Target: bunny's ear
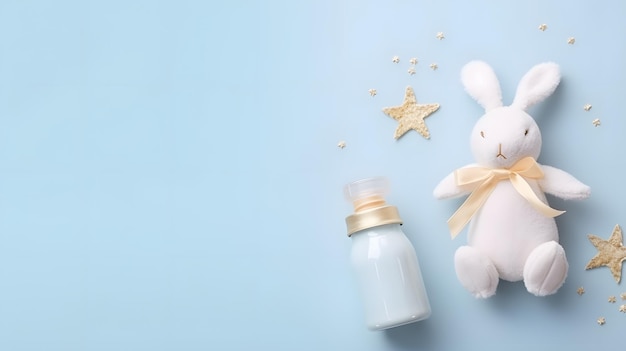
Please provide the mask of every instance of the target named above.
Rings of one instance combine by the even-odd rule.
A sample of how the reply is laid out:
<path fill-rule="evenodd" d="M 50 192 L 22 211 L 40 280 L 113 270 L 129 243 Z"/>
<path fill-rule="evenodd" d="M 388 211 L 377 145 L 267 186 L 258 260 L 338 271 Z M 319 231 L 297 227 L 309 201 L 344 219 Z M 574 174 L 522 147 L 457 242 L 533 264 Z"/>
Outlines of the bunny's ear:
<path fill-rule="evenodd" d="M 518 86 L 515 98 L 511 106 L 525 110 L 537 103 L 541 102 L 554 92 L 560 81 L 560 74 L 558 65 L 550 62 L 536 65 L 529 71 L 524 76 L 521 80 Z"/>
<path fill-rule="evenodd" d="M 494 71 L 487 63 L 480 61 L 473 61 L 466 64 L 461 71 L 461 79 L 464 86 L 469 95 L 473 97 L 487 112 L 495 108 L 502 106 L 502 98 L 501 91 L 498 79 Z"/>

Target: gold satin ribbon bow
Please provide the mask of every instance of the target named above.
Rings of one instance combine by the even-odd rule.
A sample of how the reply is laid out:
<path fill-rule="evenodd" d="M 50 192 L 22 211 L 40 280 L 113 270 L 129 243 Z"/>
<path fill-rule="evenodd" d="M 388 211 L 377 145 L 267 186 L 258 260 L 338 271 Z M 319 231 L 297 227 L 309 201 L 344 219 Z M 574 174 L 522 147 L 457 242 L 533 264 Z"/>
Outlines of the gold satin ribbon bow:
<path fill-rule="evenodd" d="M 536 161 L 531 157 L 526 157 L 517 162 L 508 169 L 493 169 L 478 167 L 459 168 L 455 172 L 456 183 L 459 187 L 468 185 L 473 186 L 472 192 L 466 200 L 450 218 L 447 222 L 453 239 L 456 237 L 484 203 L 495 188 L 499 181 L 509 179 L 516 190 L 523 197 L 537 210 L 548 217 L 555 217 L 565 212 L 553 209 L 539 199 L 525 179 L 540 179 L 545 176 Z"/>

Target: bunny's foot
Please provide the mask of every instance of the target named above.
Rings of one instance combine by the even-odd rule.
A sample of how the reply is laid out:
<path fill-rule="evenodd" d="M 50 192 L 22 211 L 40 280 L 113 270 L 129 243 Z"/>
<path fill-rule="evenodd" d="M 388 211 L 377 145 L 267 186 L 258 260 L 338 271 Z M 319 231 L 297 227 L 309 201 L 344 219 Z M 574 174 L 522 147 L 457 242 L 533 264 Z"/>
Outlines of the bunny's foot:
<path fill-rule="evenodd" d="M 474 248 L 469 246 L 463 246 L 458 248 L 455 254 L 455 268 L 457 276 L 464 288 L 478 298 L 487 298 L 494 295 L 499 281 L 499 276 L 495 267 L 488 257 Z"/>
<path fill-rule="evenodd" d="M 524 283 L 528 291 L 537 296 L 544 296 L 554 294 L 563 284 L 567 275 L 568 269 L 568 264 L 564 250 L 561 245 L 554 241 L 550 241 L 542 244 L 535 248 L 530 254 L 526 261 L 523 272 Z"/>

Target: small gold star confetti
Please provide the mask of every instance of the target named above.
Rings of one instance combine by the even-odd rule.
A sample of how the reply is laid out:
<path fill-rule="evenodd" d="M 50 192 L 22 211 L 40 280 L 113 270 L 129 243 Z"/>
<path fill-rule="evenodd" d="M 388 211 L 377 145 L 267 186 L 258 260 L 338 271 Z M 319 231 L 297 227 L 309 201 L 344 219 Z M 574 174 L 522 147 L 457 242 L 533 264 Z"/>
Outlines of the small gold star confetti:
<path fill-rule="evenodd" d="M 417 58 L 411 58 L 409 62 L 412 65 L 416 65 L 418 62 Z"/>
<path fill-rule="evenodd" d="M 626 300 L 626 293 L 622 293 L 620 296 L 622 300 Z"/>
<path fill-rule="evenodd" d="M 542 31 L 545 31 L 547 28 L 547 24 L 542 24 L 540 25 L 539 25 L 538 29 Z"/>
<path fill-rule="evenodd" d="M 622 241 L 622 231 L 620 226 L 616 225 L 613 230 L 612 234 L 608 240 L 604 240 L 595 235 L 589 234 L 588 237 L 592 244 L 597 248 L 598 252 L 589 262 L 586 267 L 586 269 L 596 268 L 601 266 L 605 266 L 609 267 L 616 282 L 619 283 L 621 279 L 622 262 L 626 259 L 626 247 L 623 246 Z"/>
<path fill-rule="evenodd" d="M 597 319 L 597 323 L 600 325 L 604 325 L 606 323 L 606 319 L 603 317 L 601 317 Z"/>
<path fill-rule="evenodd" d="M 416 73 L 415 68 L 411 67 L 407 70 L 407 71 L 409 75 L 414 75 Z"/>
<path fill-rule="evenodd" d="M 431 63 L 429 67 L 433 70 L 437 70 L 438 69 L 438 65 L 435 63 Z"/>
<path fill-rule="evenodd" d="M 626 313 L 626 306 L 625 304 L 621 304 L 623 305 L 620 305 L 619 310 L 619 312 Z"/>
<path fill-rule="evenodd" d="M 395 63 L 399 63 L 400 60 L 398 56 L 394 56 L 392 59 L 392 62 Z"/>
<path fill-rule="evenodd" d="M 371 97 L 372 95 L 372 97 L 376 96 L 377 92 L 377 90 L 375 89 L 369 89 L 368 91 Z"/>
<path fill-rule="evenodd" d="M 616 297 L 614 296 L 609 296 L 608 298 L 608 302 L 611 303 L 615 303 L 616 301 Z"/>
<path fill-rule="evenodd" d="M 583 108 L 585 111 L 589 111 L 592 107 L 592 105 L 590 104 L 585 104 L 583 107 Z"/>
<path fill-rule="evenodd" d="M 439 32 L 436 34 L 436 38 L 440 40 L 443 40 L 445 37 L 443 32 Z"/>
<path fill-rule="evenodd" d="M 575 38 L 573 37 L 569 37 L 567 41 L 568 44 L 573 45 L 575 42 Z"/>
<path fill-rule="evenodd" d="M 582 296 L 585 292 L 585 291 L 583 287 L 579 287 L 577 290 L 577 294 Z"/>
<path fill-rule="evenodd" d="M 601 123 L 600 119 L 597 118 L 593 120 L 592 123 L 595 127 L 597 127 L 601 125 Z"/>
<path fill-rule="evenodd" d="M 409 85 L 405 92 L 405 96 L 402 105 L 384 108 L 383 112 L 398 121 L 399 123 L 394 135 L 395 140 L 399 138 L 411 129 L 416 131 L 421 134 L 424 138 L 429 139 L 430 135 L 429 131 L 424 121 L 424 119 L 439 109 L 439 104 L 418 104 L 413 90 Z"/>
<path fill-rule="evenodd" d="M 337 144 L 337 148 L 338 146 L 341 150 L 342 149 L 346 147 L 346 143 L 345 141 L 341 141 Z"/>

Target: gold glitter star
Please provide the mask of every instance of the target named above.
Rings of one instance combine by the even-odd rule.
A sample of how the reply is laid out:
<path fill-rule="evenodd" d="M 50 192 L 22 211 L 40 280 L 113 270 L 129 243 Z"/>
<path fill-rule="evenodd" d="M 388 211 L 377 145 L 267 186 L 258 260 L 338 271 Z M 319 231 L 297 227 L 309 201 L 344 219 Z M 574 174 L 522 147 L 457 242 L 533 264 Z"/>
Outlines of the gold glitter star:
<path fill-rule="evenodd" d="M 585 104 L 583 107 L 583 108 L 585 111 L 589 111 L 592 107 L 592 105 L 590 104 Z"/>
<path fill-rule="evenodd" d="M 542 24 L 540 25 L 539 25 L 538 29 L 542 31 L 545 31 L 547 28 L 547 24 Z"/>
<path fill-rule="evenodd" d="M 614 296 L 609 296 L 608 298 L 608 302 L 611 303 L 615 303 L 616 301 L 616 297 Z"/>
<path fill-rule="evenodd" d="M 435 63 L 431 63 L 429 67 L 433 70 L 437 70 L 438 69 L 438 65 Z"/>
<path fill-rule="evenodd" d="M 598 252 L 589 262 L 586 267 L 586 269 L 596 268 L 601 266 L 605 266 L 609 267 L 616 282 L 619 283 L 621 279 L 622 262 L 626 259 L 626 247 L 623 246 L 622 241 L 622 231 L 620 226 L 616 225 L 613 230 L 612 234 L 608 240 L 604 240 L 594 235 L 589 234 L 588 237 L 592 244 L 597 248 Z"/>
<path fill-rule="evenodd" d="M 568 44 L 573 45 L 575 42 L 575 38 L 573 37 L 569 37 L 567 41 Z"/>
<path fill-rule="evenodd" d="M 341 141 L 337 144 L 337 148 L 338 146 L 341 150 L 342 149 L 346 147 L 346 143 L 345 141 Z"/>
<path fill-rule="evenodd" d="M 409 62 L 412 65 L 416 65 L 418 62 L 417 58 L 411 58 Z"/>
<path fill-rule="evenodd" d="M 626 300 L 626 291 L 624 294 L 623 292 L 620 296 L 622 300 Z"/>
<path fill-rule="evenodd" d="M 626 313 L 626 306 L 625 304 L 621 304 L 623 305 L 620 305 L 619 310 L 619 312 Z"/>
<path fill-rule="evenodd" d="M 392 62 L 395 63 L 399 63 L 400 60 L 398 56 L 394 56 L 392 59 Z"/>
<path fill-rule="evenodd" d="M 377 90 L 375 89 L 369 89 L 368 91 L 371 97 L 372 95 L 372 97 L 376 96 L 377 92 Z"/>
<path fill-rule="evenodd" d="M 597 323 L 600 325 L 604 325 L 606 323 L 606 319 L 604 317 L 600 317 L 597 319 Z"/>
<path fill-rule="evenodd" d="M 593 120 L 592 123 L 595 127 L 597 127 L 601 125 L 601 123 L 600 119 L 597 118 Z"/>
<path fill-rule="evenodd" d="M 585 292 L 585 291 L 583 287 L 579 287 L 577 290 L 577 294 L 582 296 Z"/>
<path fill-rule="evenodd" d="M 411 67 L 407 70 L 407 71 L 409 75 L 414 75 L 416 73 L 415 68 Z"/>
<path fill-rule="evenodd" d="M 436 34 L 436 38 L 440 40 L 443 40 L 445 37 L 443 32 L 439 32 Z"/>
<path fill-rule="evenodd" d="M 411 129 L 413 129 L 421 134 L 424 138 L 429 139 L 430 135 L 429 131 L 424 121 L 424 119 L 439 109 L 439 104 L 418 104 L 413 90 L 410 86 L 406 88 L 404 102 L 399 106 L 383 108 L 384 113 L 398 121 L 399 123 L 394 135 L 395 140 L 399 138 Z"/>

